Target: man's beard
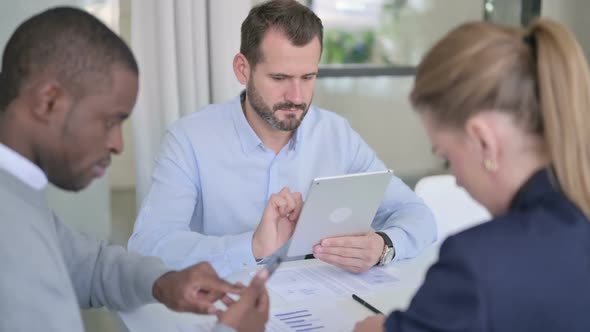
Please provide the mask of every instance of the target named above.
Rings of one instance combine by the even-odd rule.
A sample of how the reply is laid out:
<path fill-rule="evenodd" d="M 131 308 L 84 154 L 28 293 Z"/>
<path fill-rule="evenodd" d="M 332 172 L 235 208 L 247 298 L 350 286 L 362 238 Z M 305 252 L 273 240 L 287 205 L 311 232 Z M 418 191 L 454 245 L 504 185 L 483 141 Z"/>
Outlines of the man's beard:
<path fill-rule="evenodd" d="M 283 102 L 276 104 L 271 108 L 265 104 L 262 97 L 258 92 L 251 78 L 248 82 L 246 90 L 247 98 L 254 111 L 273 128 L 283 131 L 295 131 L 300 125 L 308 111 L 309 106 L 305 103 L 297 104 L 290 102 Z M 280 109 L 297 109 L 302 110 L 301 118 L 297 118 L 296 114 L 287 114 L 286 119 L 281 120 L 274 114 Z"/>

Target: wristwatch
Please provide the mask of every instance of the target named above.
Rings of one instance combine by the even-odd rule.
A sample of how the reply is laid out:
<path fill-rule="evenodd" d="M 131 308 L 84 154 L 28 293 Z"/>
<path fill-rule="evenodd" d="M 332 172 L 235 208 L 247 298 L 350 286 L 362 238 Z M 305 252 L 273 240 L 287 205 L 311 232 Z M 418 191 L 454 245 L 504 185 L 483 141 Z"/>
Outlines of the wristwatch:
<path fill-rule="evenodd" d="M 391 240 L 387 234 L 383 232 L 376 232 L 376 234 L 382 237 L 384 241 L 384 247 L 381 255 L 376 265 L 379 266 L 383 266 L 392 261 L 395 256 L 395 249 Z"/>

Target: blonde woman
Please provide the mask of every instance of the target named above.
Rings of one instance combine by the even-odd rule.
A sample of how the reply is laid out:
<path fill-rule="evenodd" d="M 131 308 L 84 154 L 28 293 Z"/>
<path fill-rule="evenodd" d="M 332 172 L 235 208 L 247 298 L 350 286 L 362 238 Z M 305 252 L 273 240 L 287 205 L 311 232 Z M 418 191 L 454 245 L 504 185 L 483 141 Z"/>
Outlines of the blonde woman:
<path fill-rule="evenodd" d="M 434 153 L 447 161 L 459 184 L 492 213 L 493 220 L 446 239 L 441 249 L 439 261 L 430 269 L 424 283 L 405 312 L 395 311 L 387 317 L 373 316 L 357 324 L 356 331 L 590 331 L 590 210 L 590 87 L 587 63 L 573 35 L 561 25 L 548 19 L 540 19 L 525 30 L 479 22 L 462 25 L 449 33 L 428 52 L 418 68 L 415 84 L 410 99 L 421 118 L 432 143 Z"/>

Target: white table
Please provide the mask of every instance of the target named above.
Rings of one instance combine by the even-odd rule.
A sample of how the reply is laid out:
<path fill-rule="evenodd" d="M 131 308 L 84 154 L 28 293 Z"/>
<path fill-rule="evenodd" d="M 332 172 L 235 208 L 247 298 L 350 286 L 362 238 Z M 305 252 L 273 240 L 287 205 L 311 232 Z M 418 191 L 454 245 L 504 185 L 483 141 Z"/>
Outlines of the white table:
<path fill-rule="evenodd" d="M 392 263 L 386 269 L 400 280 L 384 291 L 362 296 L 366 301 L 383 312 L 388 313 L 396 309 L 405 309 L 419 286 L 421 285 L 428 267 L 437 259 L 439 246 L 431 246 L 416 258 Z M 133 311 L 118 313 L 128 328 L 130 332 L 183 331 L 179 327 L 194 325 L 207 321 L 214 322 L 216 317 L 174 312 L 159 304 L 151 304 L 139 308 Z M 335 299 L 326 299 L 318 298 L 313 301 L 315 305 L 322 304 L 336 310 L 350 321 L 358 321 L 372 314 L 370 311 L 348 297 L 343 297 Z M 271 305 L 271 311 L 292 306 L 281 297 L 270 291 Z M 310 266 L 316 264 L 325 264 L 320 261 L 314 259 L 300 261 L 284 262 L 284 267 Z M 253 270 L 249 269 L 235 274 L 228 278 L 231 282 L 248 280 Z"/>

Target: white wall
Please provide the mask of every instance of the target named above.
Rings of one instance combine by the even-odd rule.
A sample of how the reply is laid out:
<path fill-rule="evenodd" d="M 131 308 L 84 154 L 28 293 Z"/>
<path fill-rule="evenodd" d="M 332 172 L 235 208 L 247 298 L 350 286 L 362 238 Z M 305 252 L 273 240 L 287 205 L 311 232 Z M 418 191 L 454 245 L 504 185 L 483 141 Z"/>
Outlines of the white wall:
<path fill-rule="evenodd" d="M 412 110 L 407 98 L 413 84 L 413 76 L 403 77 L 334 78 L 327 78 L 318 80 L 315 97 L 315 104 L 338 113 L 348 119 L 352 126 L 376 152 L 389 168 L 393 169 L 397 176 L 406 177 L 416 177 L 431 172 L 437 168 L 439 162 L 432 157 L 430 145 L 417 116 Z"/>
<path fill-rule="evenodd" d="M 34 1 L 0 1 L 0 44 L 3 50 L 6 43 L 11 34 L 22 21 L 42 10 L 53 6 L 62 5 L 76 5 L 76 0 L 36 0 Z"/>

